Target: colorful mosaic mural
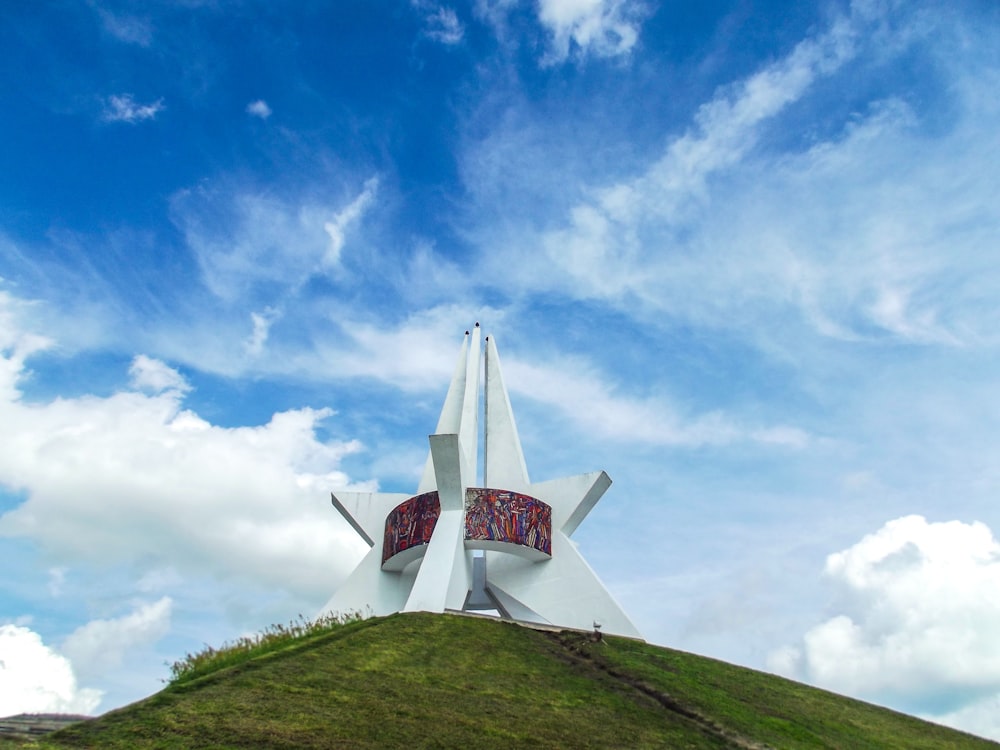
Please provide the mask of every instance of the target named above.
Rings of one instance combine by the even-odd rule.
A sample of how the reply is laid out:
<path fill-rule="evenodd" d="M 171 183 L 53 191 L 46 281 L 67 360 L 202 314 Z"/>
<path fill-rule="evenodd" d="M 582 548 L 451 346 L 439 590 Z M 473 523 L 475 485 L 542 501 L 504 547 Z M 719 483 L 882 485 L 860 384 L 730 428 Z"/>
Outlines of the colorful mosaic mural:
<path fill-rule="evenodd" d="M 551 506 L 527 495 L 505 490 L 481 488 L 467 488 L 465 502 L 465 538 L 471 540 L 488 540 L 515 544 L 533 548 L 551 556 Z"/>
<path fill-rule="evenodd" d="M 390 558 L 406 549 L 429 543 L 440 512 L 440 504 L 437 490 L 412 497 L 402 503 L 389 513 L 386 519 L 382 557 L 383 564 Z"/>

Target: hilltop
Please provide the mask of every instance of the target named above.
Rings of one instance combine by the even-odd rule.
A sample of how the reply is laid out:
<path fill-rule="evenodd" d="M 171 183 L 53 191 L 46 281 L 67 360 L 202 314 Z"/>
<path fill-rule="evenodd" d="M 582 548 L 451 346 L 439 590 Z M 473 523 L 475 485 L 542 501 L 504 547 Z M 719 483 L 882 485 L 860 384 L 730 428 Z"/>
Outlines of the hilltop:
<path fill-rule="evenodd" d="M 300 639 L 281 650 L 187 681 L 180 681 L 145 700 L 47 736 L 39 747 L 166 748 L 390 748 L 394 747 L 697 748 L 998 748 L 996 743 L 761 672 L 633 640 L 609 636 L 597 642 L 584 632 L 537 630 L 482 617 L 423 614 L 403 614 L 351 623 L 319 636 Z"/>

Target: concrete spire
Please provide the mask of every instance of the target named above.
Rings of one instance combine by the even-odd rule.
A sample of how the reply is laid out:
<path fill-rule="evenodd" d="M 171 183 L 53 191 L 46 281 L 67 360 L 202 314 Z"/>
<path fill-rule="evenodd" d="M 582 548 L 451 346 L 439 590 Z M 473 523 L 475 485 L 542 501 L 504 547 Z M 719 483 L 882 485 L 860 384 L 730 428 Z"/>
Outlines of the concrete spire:
<path fill-rule="evenodd" d="M 499 357 L 494 336 L 486 336 L 486 380 L 484 398 L 485 424 L 484 439 L 484 486 L 523 491 L 530 483 L 508 393 L 503 380 Z"/>

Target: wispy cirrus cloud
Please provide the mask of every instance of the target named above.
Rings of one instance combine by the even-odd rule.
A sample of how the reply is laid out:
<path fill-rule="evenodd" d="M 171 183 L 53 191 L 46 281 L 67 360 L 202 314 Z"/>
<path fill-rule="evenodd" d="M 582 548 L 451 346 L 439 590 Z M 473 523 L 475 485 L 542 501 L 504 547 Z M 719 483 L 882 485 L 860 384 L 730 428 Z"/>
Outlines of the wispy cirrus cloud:
<path fill-rule="evenodd" d="M 595 437 L 623 444 L 692 447 L 748 442 L 779 448 L 801 448 L 809 444 L 812 436 L 799 427 L 783 424 L 756 424 L 718 410 L 693 415 L 662 396 L 640 396 L 630 392 L 627 383 L 616 383 L 584 357 L 568 355 L 555 359 L 551 351 L 544 351 L 532 359 L 503 355 L 504 382 L 511 392 L 527 398 L 557 414 L 572 429 L 581 429 Z M 514 313 L 497 308 L 454 305 L 441 305 L 412 314 L 402 322 L 387 326 L 360 320 L 343 323 L 347 339 L 336 346 L 321 345 L 316 356 L 343 377 L 373 377 L 411 392 L 445 388 L 454 368 L 454 362 L 461 339 L 460 321 L 489 320 L 484 335 L 501 328 Z"/>
<path fill-rule="evenodd" d="M 255 291 L 268 290 L 266 302 L 299 286 L 315 275 L 329 275 L 337 272 L 348 237 L 356 229 L 374 200 L 378 187 L 378 177 L 372 177 L 339 209 L 331 207 L 335 199 L 314 196 L 299 200 L 238 187 L 234 192 L 223 186 L 201 186 L 174 194 L 171 203 L 173 217 L 200 266 L 204 283 L 216 295 L 227 300 L 245 299 L 253 305 Z"/>
<path fill-rule="evenodd" d="M 335 214 L 330 221 L 324 223 L 323 228 L 329 237 L 330 242 L 321 262 L 324 267 L 328 269 L 338 266 L 346 238 L 346 233 L 349 227 L 357 223 L 376 196 L 379 182 L 376 176 L 366 181 L 360 193 L 346 206 Z"/>
<path fill-rule="evenodd" d="M 250 337 L 244 342 L 244 347 L 249 357 L 258 357 L 263 353 L 272 324 L 281 317 L 281 311 L 267 306 L 262 312 L 251 312 L 252 331 Z"/>
<path fill-rule="evenodd" d="M 617 442 L 663 446 L 697 447 L 749 441 L 767 445 L 800 448 L 808 443 L 809 435 L 799 428 L 783 425 L 762 427 L 747 425 L 720 410 L 695 415 L 685 414 L 663 397 L 641 397 L 619 392 L 579 359 L 568 358 L 557 364 L 504 359 L 504 370 L 507 387 L 559 411 L 567 419 L 590 435 Z"/>
<path fill-rule="evenodd" d="M 98 6 L 96 9 L 104 31 L 120 41 L 144 47 L 148 47 L 151 43 L 153 38 L 153 27 L 151 21 L 147 18 L 126 14 L 117 14 Z"/>
<path fill-rule="evenodd" d="M 459 43 L 464 39 L 465 29 L 456 12 L 453 8 L 428 0 L 411 0 L 412 6 L 422 13 L 424 21 L 424 35 L 433 40 L 448 45 L 454 45 Z"/>
<path fill-rule="evenodd" d="M 962 21 L 940 18 L 930 25 L 924 15 L 895 17 L 897 36 L 887 39 L 882 17 L 865 5 L 833 20 L 827 28 L 801 41 L 784 57 L 723 88 L 697 109 L 688 128 L 670 139 L 660 158 L 632 176 L 606 183 L 568 180 L 566 193 L 584 196 L 564 208 L 564 218 L 538 231 L 512 227 L 507 217 L 476 236 L 483 245 L 485 273 L 517 288 L 597 300 L 643 320 L 681 320 L 712 327 L 740 327 L 755 336 L 792 325 L 844 341 L 887 339 L 952 346 L 992 339 L 995 327 L 976 323 L 995 315 L 997 306 L 987 302 L 1000 282 L 984 265 L 982 249 L 1000 227 L 1000 214 L 987 198 L 997 188 L 993 172 L 976 167 L 1000 146 L 994 125 L 998 113 L 987 93 L 1000 76 L 995 63 L 961 41 L 972 31 Z M 920 55 L 954 85 L 934 94 L 942 98 L 938 110 L 920 106 L 903 90 L 889 91 L 844 113 L 842 121 L 823 134 L 789 144 L 786 129 L 816 103 L 815 92 L 846 76 L 877 76 L 886 55 Z M 486 198 L 503 177 L 490 175 L 491 149 L 511 146 L 502 141 L 475 143 L 474 188 Z M 537 148 L 538 165 L 514 161 L 521 184 L 538 185 L 540 202 L 547 201 L 545 148 Z M 518 253 L 518 262 L 494 263 L 500 244 Z M 945 130 L 937 121 L 943 110 L 952 119 Z"/>

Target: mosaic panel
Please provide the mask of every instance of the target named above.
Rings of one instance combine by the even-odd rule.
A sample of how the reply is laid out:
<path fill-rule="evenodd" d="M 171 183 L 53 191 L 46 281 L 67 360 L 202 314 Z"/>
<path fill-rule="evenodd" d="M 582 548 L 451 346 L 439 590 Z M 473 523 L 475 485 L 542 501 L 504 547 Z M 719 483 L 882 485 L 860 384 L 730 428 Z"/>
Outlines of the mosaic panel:
<path fill-rule="evenodd" d="M 429 543 L 440 512 L 440 504 L 437 490 L 409 498 L 390 512 L 386 518 L 382 557 L 383 564 L 390 558 L 406 549 Z"/>
<path fill-rule="evenodd" d="M 467 488 L 465 502 L 465 538 L 469 540 L 485 540 L 509 543 L 533 548 L 551 556 L 551 507 L 538 499 L 512 491 L 486 488 Z"/>

